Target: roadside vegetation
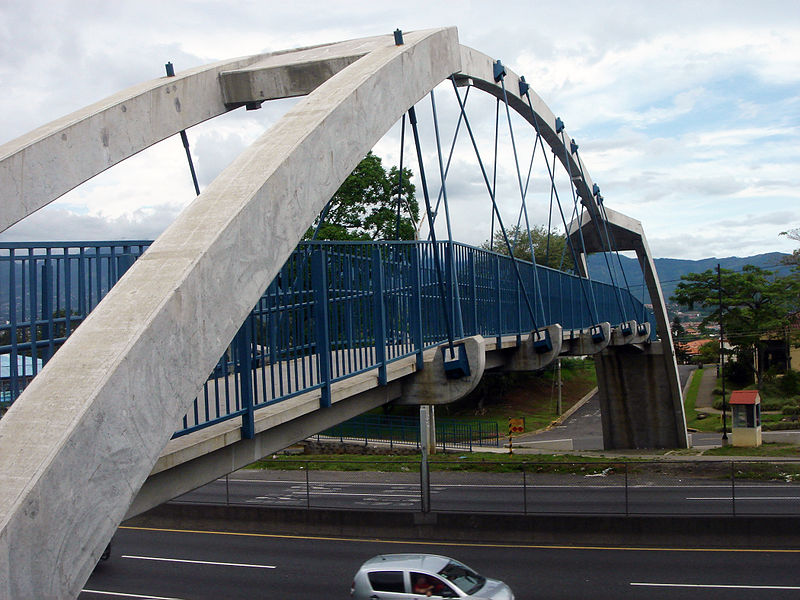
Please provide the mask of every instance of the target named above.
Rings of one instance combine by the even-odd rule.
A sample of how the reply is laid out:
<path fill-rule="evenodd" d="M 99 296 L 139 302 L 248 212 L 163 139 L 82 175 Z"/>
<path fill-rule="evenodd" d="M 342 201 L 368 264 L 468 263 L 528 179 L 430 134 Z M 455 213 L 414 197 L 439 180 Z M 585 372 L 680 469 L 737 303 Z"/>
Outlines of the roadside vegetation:
<path fill-rule="evenodd" d="M 508 418 L 524 418 L 526 432 L 535 431 L 548 426 L 559 417 L 558 402 L 557 374 L 554 363 L 541 372 L 501 373 L 487 373 L 474 391 L 464 398 L 452 404 L 435 407 L 437 418 L 489 421 L 497 423 L 501 438 L 508 432 Z M 597 385 L 593 360 L 563 358 L 561 362 L 562 398 L 562 413 L 570 409 Z M 409 415 L 418 413 L 416 407 L 395 407 L 390 409 L 392 414 Z"/>
<path fill-rule="evenodd" d="M 762 431 L 794 430 L 800 429 L 800 373 L 790 370 L 785 374 L 765 373 L 759 391 L 762 409 Z M 704 432 L 722 432 L 723 423 L 721 411 L 723 407 L 722 392 L 722 382 L 719 376 L 713 393 L 714 397 L 712 406 L 713 410 L 705 409 L 697 409 L 696 404 L 700 381 L 705 371 L 704 369 L 697 369 L 693 373 L 684 401 L 687 425 L 691 429 Z M 757 389 L 755 384 L 744 385 L 734 378 L 726 377 L 726 399 L 729 399 L 731 391 L 743 389 Z M 727 427 L 730 432 L 731 420 L 731 412 L 728 406 L 727 415 Z M 713 365 L 706 368 L 714 368 Z"/>
<path fill-rule="evenodd" d="M 602 457 L 589 457 L 567 454 L 522 455 L 518 454 L 469 452 L 463 453 L 438 453 L 429 457 L 430 472 L 480 472 L 503 473 L 524 471 L 528 473 L 562 473 L 597 474 L 620 468 L 620 461 Z M 344 471 L 403 472 L 418 473 L 422 458 L 420 453 L 399 455 L 304 455 L 296 456 L 277 454 L 252 464 L 247 468 L 263 470 L 285 470 Z"/>

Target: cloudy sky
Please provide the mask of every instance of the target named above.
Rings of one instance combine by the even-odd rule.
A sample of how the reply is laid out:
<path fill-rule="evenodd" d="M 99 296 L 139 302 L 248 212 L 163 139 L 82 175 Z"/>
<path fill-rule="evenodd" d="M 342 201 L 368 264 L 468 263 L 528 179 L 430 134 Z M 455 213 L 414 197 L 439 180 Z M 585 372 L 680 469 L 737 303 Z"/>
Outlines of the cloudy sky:
<path fill-rule="evenodd" d="M 0 4 L 0 144 L 131 85 L 163 75 L 164 63 L 172 60 L 178 71 L 220 59 L 404 30 L 456 25 L 462 42 L 498 59 L 521 75 L 566 124 L 593 179 L 600 184 L 607 206 L 641 220 L 655 256 L 693 259 L 791 251 L 797 245 L 778 233 L 800 225 L 800 9 L 796 0 L 673 2 L 619 1 L 489 2 L 485 1 L 323 2 L 173 0 L 125 2 L 54 0 L 6 1 Z M 104 173 L 0 235 L 0 240 L 146 239 L 157 236 L 195 195 L 179 138 L 163 142 Z M 201 189 L 295 102 L 287 99 L 252 112 L 236 111 L 188 131 Z M 456 239 L 477 244 L 489 237 L 490 219 L 486 196 L 479 198 L 480 179 L 467 180 L 477 172 L 459 149 L 448 184 Z M 513 166 L 501 167 L 498 195 L 510 222 L 516 218 L 520 196 Z M 529 202 L 533 221 L 546 222 L 549 185 L 541 166 L 534 169 Z M 485 134 L 494 129 L 494 103 L 475 101 L 474 127 Z M 389 165 L 398 162 L 397 127 L 375 147 Z M 446 104 L 442 87 L 441 126 L 454 128 L 455 111 Z M 529 156 L 533 136 L 519 131 L 520 155 Z"/>

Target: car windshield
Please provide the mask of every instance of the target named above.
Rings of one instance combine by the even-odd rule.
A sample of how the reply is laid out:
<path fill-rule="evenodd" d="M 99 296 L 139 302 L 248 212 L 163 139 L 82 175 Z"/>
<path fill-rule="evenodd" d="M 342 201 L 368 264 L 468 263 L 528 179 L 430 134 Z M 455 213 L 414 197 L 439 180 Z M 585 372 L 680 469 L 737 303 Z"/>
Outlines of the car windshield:
<path fill-rule="evenodd" d="M 458 587 L 467 594 L 471 595 L 481 588 L 486 583 L 486 578 L 473 571 L 468 567 L 456 561 L 452 560 L 438 573 L 443 577 Z"/>

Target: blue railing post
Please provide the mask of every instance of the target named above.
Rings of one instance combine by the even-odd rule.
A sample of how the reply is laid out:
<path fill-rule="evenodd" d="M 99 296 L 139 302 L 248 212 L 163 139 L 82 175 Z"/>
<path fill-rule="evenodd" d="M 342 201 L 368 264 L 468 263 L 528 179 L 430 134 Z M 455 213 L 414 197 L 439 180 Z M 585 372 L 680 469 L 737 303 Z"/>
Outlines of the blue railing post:
<path fill-rule="evenodd" d="M 419 371 L 424 367 L 423 355 L 424 341 L 423 334 L 421 300 L 420 254 L 422 250 L 421 244 L 415 244 L 411 253 L 411 268 L 412 286 L 410 302 L 410 324 L 412 341 L 416 355 L 416 366 Z"/>
<path fill-rule="evenodd" d="M 37 287 L 36 258 L 31 258 L 28 265 L 29 275 L 29 314 L 28 312 L 30 350 L 32 362 L 32 370 L 34 370 L 37 364 L 38 354 L 38 348 L 37 307 Z M 23 364 L 23 374 L 25 369 Z"/>
<path fill-rule="evenodd" d="M 376 361 L 378 368 L 378 380 L 380 385 L 387 385 L 386 359 L 386 314 L 383 293 L 384 287 L 383 268 L 381 258 L 380 246 L 373 249 L 373 261 L 372 270 L 374 329 Z"/>
<path fill-rule="evenodd" d="M 329 407 L 331 403 L 331 354 L 329 328 L 327 260 L 326 252 L 323 248 L 313 249 L 311 264 L 311 280 L 314 296 L 314 330 L 318 364 L 319 383 L 321 384 L 321 396 L 320 403 L 321 407 Z"/>
<path fill-rule="evenodd" d="M 521 293 L 525 293 L 522 287 L 522 282 L 521 278 L 517 281 L 516 290 L 516 302 L 517 308 L 516 312 L 517 322 L 517 326 L 516 328 L 517 332 L 516 341 L 518 347 L 521 343 L 522 321 L 522 310 Z"/>
<path fill-rule="evenodd" d="M 502 335 L 502 296 L 500 286 L 500 256 L 494 256 L 495 267 L 494 271 L 495 279 L 494 283 L 495 293 L 495 298 L 497 325 L 496 338 L 498 349 L 501 347 Z"/>
<path fill-rule="evenodd" d="M 48 342 L 48 350 L 45 356 L 43 352 L 43 363 L 51 358 L 55 351 L 54 342 L 54 316 L 52 287 L 53 279 L 52 266 L 49 259 L 45 259 L 41 267 L 41 302 L 42 320 L 46 322 L 44 334 Z"/>
<path fill-rule="evenodd" d="M 478 324 L 478 304 L 476 280 L 475 265 L 475 253 L 471 250 L 468 256 L 468 264 L 470 283 L 472 327 L 471 335 L 477 335 L 483 333 Z"/>
<path fill-rule="evenodd" d="M 242 438 L 247 439 L 254 439 L 254 404 L 252 378 L 253 369 L 252 360 L 252 344 L 251 333 L 252 317 L 249 315 L 234 338 L 234 344 L 236 355 L 235 367 L 239 380 L 242 413 Z"/>
<path fill-rule="evenodd" d="M 11 399 L 15 400 L 20 392 L 18 375 L 17 322 L 16 281 L 16 269 L 14 257 L 14 248 L 9 251 L 9 308 L 10 338 L 11 351 L 10 356 L 10 383 Z"/>

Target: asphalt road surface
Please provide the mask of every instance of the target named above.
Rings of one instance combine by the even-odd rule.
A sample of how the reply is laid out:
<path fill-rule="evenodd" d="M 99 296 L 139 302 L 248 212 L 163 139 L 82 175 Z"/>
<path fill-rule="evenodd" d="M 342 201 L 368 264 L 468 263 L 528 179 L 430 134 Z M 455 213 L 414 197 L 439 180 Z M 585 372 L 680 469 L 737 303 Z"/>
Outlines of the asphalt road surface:
<path fill-rule="evenodd" d="M 118 530 L 112 546 L 112 558 L 98 566 L 79 596 L 80 600 L 101 600 L 132 598 L 206 600 L 267 598 L 273 600 L 324 600 L 349 597 L 349 588 L 353 575 L 363 560 L 380 553 L 423 552 L 442 554 L 459 559 L 485 575 L 506 581 L 514 591 L 517 599 L 569 599 L 614 600 L 625 599 L 779 600 L 800 597 L 800 575 L 796 569 L 800 550 L 776 551 L 709 549 L 655 549 L 519 546 L 343 539 L 132 529 Z"/>
<path fill-rule="evenodd" d="M 693 477 L 678 470 L 668 473 L 658 471 L 626 474 L 621 470 L 611 473 L 599 466 L 587 474 L 544 474 L 496 473 L 431 473 L 431 509 L 435 511 L 567 514 L 650 514 L 661 515 L 800 514 L 800 483 L 781 481 L 739 481 L 733 486 L 726 479 L 731 469 L 728 462 L 712 466 L 702 465 L 704 477 Z M 419 475 L 414 473 L 334 472 L 311 472 L 307 482 L 305 471 L 241 471 L 177 498 L 177 502 L 323 508 L 351 508 L 371 510 L 421 510 Z"/>

